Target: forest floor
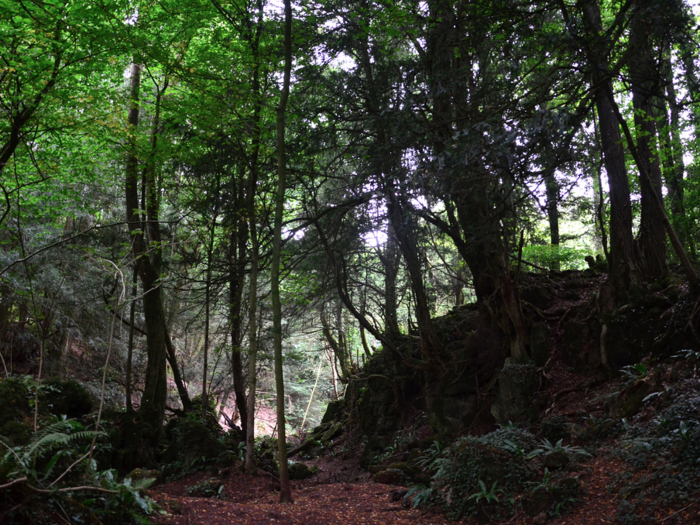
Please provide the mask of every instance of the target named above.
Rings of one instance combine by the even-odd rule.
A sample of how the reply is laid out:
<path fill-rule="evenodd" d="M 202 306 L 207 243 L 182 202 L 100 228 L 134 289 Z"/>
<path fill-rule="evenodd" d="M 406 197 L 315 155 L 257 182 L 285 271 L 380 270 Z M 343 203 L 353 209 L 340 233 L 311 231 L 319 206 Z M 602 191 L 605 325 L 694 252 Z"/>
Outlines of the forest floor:
<path fill-rule="evenodd" d="M 328 454 L 313 460 L 303 461 L 310 467 L 315 467 L 318 473 L 306 480 L 293 482 L 293 504 L 279 504 L 279 484 L 269 475 L 253 477 L 242 473 L 236 467 L 214 474 L 202 473 L 154 487 L 150 495 L 162 508 L 165 513 L 153 518 L 156 524 L 190 525 L 201 524 L 222 525 L 275 523 L 307 525 L 336 524 L 452 524 L 440 513 L 415 509 L 402 497 L 409 488 L 375 483 L 369 473 L 359 468 L 359 458 L 347 453 L 343 454 Z M 649 506 L 648 521 L 621 521 L 620 504 L 626 499 L 616 487 L 628 486 L 636 480 L 643 482 L 657 466 L 633 470 L 612 452 L 617 444 L 615 437 L 601 439 L 590 449 L 592 456 L 579 464 L 571 474 L 581 481 L 581 491 L 570 509 L 557 516 L 528 517 L 522 510 L 502 523 L 517 525 L 580 525 L 617 523 L 700 524 L 700 487 L 691 488 L 684 503 L 671 505 L 662 499 Z M 581 371 L 566 366 L 559 358 L 562 351 L 562 321 L 572 312 L 583 307 L 600 284 L 600 278 L 579 281 L 575 294 L 570 293 L 569 283 L 561 283 L 552 306 L 544 313 L 553 335 L 553 363 L 547 375 L 550 404 L 545 415 L 571 418 L 578 414 L 586 414 L 603 419 L 608 409 L 601 400 L 615 397 L 624 387 L 623 378 Z M 219 498 L 190 497 L 187 488 L 213 477 L 224 487 Z M 635 419 L 638 423 L 653 418 L 654 410 L 647 406 Z M 337 448 L 347 451 L 355 449 L 350 441 Z M 477 520 L 465 520 L 460 523 L 477 525 Z"/>
<path fill-rule="evenodd" d="M 181 480 L 160 485 L 153 489 L 150 495 L 167 514 L 153 519 L 155 524 L 190 525 L 203 524 L 216 525 L 261 524 L 308 525 L 341 524 L 394 524 L 439 525 L 451 523 L 439 514 L 405 508 L 402 501 L 394 501 L 397 492 L 408 487 L 390 486 L 371 482 L 366 475 L 356 482 L 334 481 L 340 473 L 346 472 L 345 477 L 355 474 L 355 468 L 339 458 L 325 459 L 318 475 L 308 480 L 293 482 L 293 504 L 280 504 L 277 488 L 271 478 L 260 476 L 255 477 L 233 471 L 221 480 L 224 488 L 219 499 L 186 496 L 186 488 L 211 477 L 203 472 Z M 619 501 L 608 489 L 614 477 L 625 469 L 622 463 L 602 456 L 588 462 L 579 477 L 583 484 L 583 495 L 571 512 L 548 520 L 548 525 L 583 525 L 613 523 Z M 700 501 L 656 517 L 661 523 L 691 524 L 700 523 Z M 506 523 L 517 525 L 529 525 L 536 523 L 533 518 L 519 514 Z M 466 520 L 459 523 L 471 524 L 479 522 Z"/>
<path fill-rule="evenodd" d="M 271 523 L 289 525 L 358 524 L 390 524 L 443 525 L 451 522 L 438 513 L 406 507 L 400 497 L 408 487 L 386 485 L 373 482 L 370 474 L 360 468 L 358 459 L 329 455 L 304 462 L 319 471 L 309 480 L 292 482 L 294 504 L 280 504 L 277 481 L 267 474 L 256 476 L 245 475 L 235 468 L 217 472 L 218 476 L 201 472 L 177 481 L 156 486 L 149 494 L 161 507 L 165 513 L 154 518 L 154 524 L 185 525 L 208 524 L 212 525 L 265 524 Z M 625 464 L 600 450 L 601 454 L 584 463 L 577 474 L 582 483 L 583 492 L 571 512 L 547 520 L 547 525 L 581 525 L 614 523 L 617 509 L 621 498 L 610 488 L 627 468 Z M 687 524 L 700 524 L 700 493 L 682 509 L 668 509 L 655 516 L 657 523 Z M 187 496 L 187 488 L 213 477 L 217 478 L 224 487 L 218 499 Z M 533 525 L 539 522 L 521 512 L 505 523 L 516 525 Z M 459 522 L 469 525 L 479 523 L 473 519 Z"/>

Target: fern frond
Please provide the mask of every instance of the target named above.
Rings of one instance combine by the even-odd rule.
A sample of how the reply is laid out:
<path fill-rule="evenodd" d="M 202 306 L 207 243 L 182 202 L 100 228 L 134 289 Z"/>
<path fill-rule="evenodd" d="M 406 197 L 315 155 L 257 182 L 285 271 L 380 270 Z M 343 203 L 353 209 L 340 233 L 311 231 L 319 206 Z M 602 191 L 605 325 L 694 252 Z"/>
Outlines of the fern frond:
<path fill-rule="evenodd" d="M 101 431 L 86 430 L 84 431 L 80 431 L 70 435 L 70 441 L 85 440 L 90 440 L 94 437 L 101 437 L 106 436 L 106 433 Z"/>
<path fill-rule="evenodd" d="M 156 482 L 156 478 L 143 478 L 145 479 L 140 479 L 133 482 L 131 486 L 131 490 L 135 492 L 140 492 L 145 490 L 149 488 Z"/>
<path fill-rule="evenodd" d="M 38 457 L 43 453 L 58 446 L 67 444 L 70 440 L 70 435 L 56 432 L 58 433 L 45 434 L 40 439 L 32 441 L 24 454 L 24 459 L 30 459 Z"/>
<path fill-rule="evenodd" d="M 83 427 L 79 423 L 73 420 L 63 420 L 55 423 L 37 432 L 33 437 L 29 445 L 24 454 L 26 460 L 38 457 L 47 452 L 59 446 L 64 446 L 73 441 L 91 439 L 96 436 L 104 436 L 105 432 L 90 430 L 75 430 Z"/>

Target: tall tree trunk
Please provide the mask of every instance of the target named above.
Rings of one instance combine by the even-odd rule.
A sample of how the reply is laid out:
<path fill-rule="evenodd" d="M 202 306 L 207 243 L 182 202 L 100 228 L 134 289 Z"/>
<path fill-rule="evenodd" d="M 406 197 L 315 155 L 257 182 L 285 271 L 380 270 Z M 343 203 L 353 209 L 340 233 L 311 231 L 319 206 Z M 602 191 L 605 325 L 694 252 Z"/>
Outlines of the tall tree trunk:
<path fill-rule="evenodd" d="M 559 200 L 559 185 L 556 179 L 553 171 L 547 171 L 544 177 L 546 189 L 547 201 L 547 211 L 550 229 L 550 243 L 552 247 L 559 247 L 560 242 L 558 202 Z M 557 257 L 552 261 L 551 270 L 560 271 L 560 265 L 559 258 Z"/>
<path fill-rule="evenodd" d="M 211 293 L 212 267 L 213 249 L 214 245 L 217 215 L 215 211 L 211 219 L 210 229 L 207 250 L 207 264 L 205 288 L 205 314 L 204 337 L 203 362 L 202 393 L 202 417 L 206 418 L 208 407 L 207 377 L 208 367 L 208 358 L 210 338 L 209 336 L 210 326 L 210 305 Z M 217 195 L 220 188 L 217 188 Z"/>
<path fill-rule="evenodd" d="M 401 162 L 395 146 L 390 141 L 391 131 L 384 123 L 381 115 L 384 108 L 377 94 L 383 87 L 376 83 L 372 68 L 372 58 L 369 53 L 369 44 L 366 37 L 360 41 L 362 64 L 368 85 L 366 103 L 369 111 L 376 117 L 376 136 L 373 154 L 374 174 L 382 179 L 382 189 L 386 200 L 388 221 L 390 228 L 389 235 L 393 235 L 405 261 L 416 302 L 416 309 L 422 356 L 428 361 L 441 357 L 443 352 L 432 322 L 429 302 L 427 297 L 418 250 L 415 240 L 415 230 L 409 209 L 398 189 L 396 179 L 401 173 Z M 391 297 L 387 297 L 387 309 L 388 335 L 395 337 L 398 333 L 395 317 L 395 275 L 388 274 Z"/>
<path fill-rule="evenodd" d="M 254 441 L 257 375 L 257 288 L 258 266 L 258 244 L 255 205 L 255 190 L 257 183 L 257 168 L 255 167 L 250 174 L 247 199 L 251 248 L 251 257 L 249 305 L 249 337 L 248 364 L 249 368 L 248 379 L 249 388 L 247 412 L 246 441 L 246 456 L 245 465 L 247 473 L 251 473 L 255 470 L 254 449 Z M 254 155 L 255 165 L 257 165 L 257 155 Z"/>
<path fill-rule="evenodd" d="M 180 372 L 176 356 L 176 351 L 168 330 L 167 323 L 164 329 L 164 335 L 167 353 L 167 360 L 171 367 L 173 374 L 173 379 L 176 385 L 183 407 L 184 411 L 189 412 L 192 408 L 192 403 L 186 386 Z"/>
<path fill-rule="evenodd" d="M 400 256 L 394 231 L 389 223 L 387 230 L 387 238 L 386 247 L 383 253 L 378 249 L 381 262 L 384 268 L 385 277 L 384 312 L 385 331 L 388 337 L 394 339 L 400 334 L 397 312 L 398 306 L 397 283 L 397 278 L 400 266 Z"/>
<path fill-rule="evenodd" d="M 641 219 L 639 236 L 640 268 L 646 280 L 661 280 L 668 272 L 666 261 L 666 238 L 664 228 L 650 192 L 655 191 L 657 195 L 662 196 L 662 179 L 659 159 L 655 147 L 656 127 L 654 123 L 654 109 L 652 103 L 660 79 L 648 38 L 648 25 L 641 21 L 642 13 L 638 13 L 632 25 L 629 45 L 636 50 L 630 64 L 635 127 L 639 157 L 644 166 L 638 168 L 649 174 L 653 188 L 646 184 L 641 184 Z"/>
<path fill-rule="evenodd" d="M 411 227 L 413 222 L 408 215 L 410 213 L 400 197 L 391 189 L 387 189 L 385 193 L 387 205 L 388 218 L 398 242 L 409 276 L 416 304 L 415 305 L 422 355 L 425 360 L 430 361 L 436 358 L 440 359 L 443 352 L 432 321 L 430 307 L 425 288 L 422 269 L 417 246 L 415 240 L 415 229 Z"/>
<path fill-rule="evenodd" d="M 599 126 L 605 166 L 608 177 L 610 201 L 610 246 L 609 275 L 606 284 L 601 291 L 601 305 L 607 310 L 613 310 L 615 304 L 624 301 L 633 282 L 637 280 L 632 229 L 632 218 L 630 194 L 625 161 L 625 154 L 618 122 L 609 96 L 612 92 L 612 83 L 607 73 L 606 50 L 602 48 L 605 44 L 598 0 L 580 0 L 579 4 L 582 8 L 584 25 L 587 31 L 588 41 L 588 58 L 592 72 L 592 83 L 595 90 L 595 102 L 598 113 Z"/>
<path fill-rule="evenodd" d="M 249 322 L 248 381 L 249 389 L 247 402 L 246 449 L 245 469 L 249 474 L 255 471 L 254 449 L 257 372 L 257 283 L 258 276 L 259 246 L 257 232 L 256 193 L 258 174 L 258 164 L 262 129 L 260 124 L 262 107 L 261 87 L 259 78 L 260 68 L 258 60 L 258 39 L 251 41 L 252 49 L 255 60 L 255 67 L 253 73 L 253 91 L 256 96 L 253 113 L 253 129 L 251 165 L 247 189 L 246 200 L 249 228 L 249 234 L 251 247 L 249 285 Z M 262 22 L 260 18 L 258 22 L 258 38 Z M 263 9 L 259 3 L 259 16 L 262 17 Z"/>
<path fill-rule="evenodd" d="M 285 125 L 286 109 L 289 96 L 292 59 L 292 48 L 291 33 L 292 19 L 291 0 L 284 0 L 285 21 L 284 26 L 284 69 L 283 84 L 279 104 L 277 108 L 277 143 L 278 183 L 275 207 L 273 242 L 273 254 L 271 270 L 271 291 L 273 310 L 273 324 L 277 409 L 279 474 L 280 482 L 280 503 L 288 503 L 293 502 L 289 477 L 287 457 L 285 407 L 282 344 L 282 313 L 280 297 L 279 279 L 281 259 L 282 228 L 286 183 Z"/>
<path fill-rule="evenodd" d="M 671 59 L 671 51 L 669 50 L 664 57 L 665 64 L 666 98 L 660 97 L 659 101 L 663 118 L 662 124 L 666 132 L 662 136 L 663 146 L 666 151 L 666 172 L 665 176 L 674 229 L 678 232 L 679 238 L 685 248 L 689 249 L 689 256 L 693 262 L 697 264 L 697 257 L 692 232 L 689 231 L 686 219 L 685 200 L 685 167 L 683 157 L 683 144 L 681 140 L 681 110 L 679 106 L 675 87 Z M 667 99 L 671 116 L 669 121 L 666 106 Z"/>
<path fill-rule="evenodd" d="M 129 413 L 133 412 L 132 399 L 131 400 L 132 392 L 132 380 L 131 376 L 132 372 L 132 360 L 134 341 L 134 333 L 135 329 L 134 325 L 135 321 L 135 311 L 137 291 L 138 281 L 138 266 L 134 264 L 132 283 L 132 289 L 129 320 L 130 318 L 128 345 L 125 376 L 126 376 L 125 381 L 126 411 Z"/>
<path fill-rule="evenodd" d="M 139 117 L 140 66 L 134 63 L 131 68 L 130 95 L 131 103 L 128 120 L 131 138 L 128 148 L 125 183 L 126 205 L 126 213 L 133 251 L 144 291 L 143 299 L 147 338 L 147 364 L 144 390 L 141 402 L 141 411 L 144 421 L 151 421 L 153 430 L 149 440 L 152 446 L 157 446 L 162 421 L 164 417 L 167 393 L 166 358 L 166 348 L 163 328 L 165 321 L 161 296 L 159 269 L 155 266 L 147 252 L 147 248 L 139 212 L 138 183 L 138 159 L 135 138 Z M 151 203 L 147 208 L 147 216 L 149 220 L 149 229 L 153 228 L 157 230 L 157 215 Z"/>
<path fill-rule="evenodd" d="M 235 252 L 229 257 L 230 265 L 229 296 L 230 321 L 232 341 L 231 348 L 231 363 L 236 403 L 240 416 L 243 435 L 247 435 L 247 409 L 242 359 L 243 328 L 242 317 L 243 289 L 245 284 L 245 275 L 246 249 L 248 237 L 248 227 L 245 217 L 241 217 L 233 231 L 230 241 L 229 250 Z M 237 207 L 239 209 L 243 208 L 245 203 L 242 201 L 243 187 L 237 192 L 241 201 Z M 243 181 L 241 177 L 241 186 Z"/>

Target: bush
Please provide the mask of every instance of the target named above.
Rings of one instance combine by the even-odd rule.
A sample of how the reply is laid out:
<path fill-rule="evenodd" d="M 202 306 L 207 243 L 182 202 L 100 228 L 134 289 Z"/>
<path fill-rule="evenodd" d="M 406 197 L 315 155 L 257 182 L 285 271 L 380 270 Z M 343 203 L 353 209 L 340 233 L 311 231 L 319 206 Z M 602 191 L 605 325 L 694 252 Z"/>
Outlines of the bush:
<path fill-rule="evenodd" d="M 98 471 L 94 460 L 88 460 L 89 450 L 92 440 L 104 434 L 86 430 L 79 422 L 72 420 L 57 421 L 34 434 L 27 445 L 12 448 L 6 443 L 0 442 L 6 453 L 0 458 L 0 485 L 6 486 L 0 493 L 0 508 L 12 510 L 1 516 L 4 524 L 52 522 L 57 515 L 73 523 L 97 523 L 112 524 L 149 523 L 146 517 L 156 506 L 141 493 L 155 480 L 147 479 L 134 482 L 128 478 L 119 483 L 114 470 Z"/>
<path fill-rule="evenodd" d="M 589 254 L 586 250 L 578 248 L 573 248 L 564 246 L 546 245 L 532 245 L 523 248 L 523 260 L 534 263 L 542 267 L 551 268 L 558 262 L 561 270 L 582 270 L 588 268 L 584 257 Z"/>
<path fill-rule="evenodd" d="M 511 427 L 506 427 L 481 437 L 468 437 L 460 439 L 443 452 L 441 458 L 432 463 L 437 470 L 433 479 L 432 492 L 428 502 L 440 505 L 451 519 L 459 519 L 465 516 L 476 516 L 488 508 L 488 515 L 493 519 L 501 519 L 513 514 L 516 494 L 524 489 L 525 484 L 535 478 L 537 471 L 526 462 L 526 452 L 538 445 L 533 435 L 526 431 Z"/>

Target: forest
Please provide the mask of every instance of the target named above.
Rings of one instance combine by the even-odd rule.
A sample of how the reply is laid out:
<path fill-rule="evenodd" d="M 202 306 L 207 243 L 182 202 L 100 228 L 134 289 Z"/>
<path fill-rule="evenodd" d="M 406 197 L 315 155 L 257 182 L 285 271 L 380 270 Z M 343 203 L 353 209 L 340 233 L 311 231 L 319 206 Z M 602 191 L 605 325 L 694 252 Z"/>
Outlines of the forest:
<path fill-rule="evenodd" d="M 692 523 L 700 517 L 700 275 L 700 6 L 688 0 L 0 0 L 0 489 L 0 523 L 439 523 Z M 347 499 L 365 504 L 364 514 L 344 514 Z"/>

